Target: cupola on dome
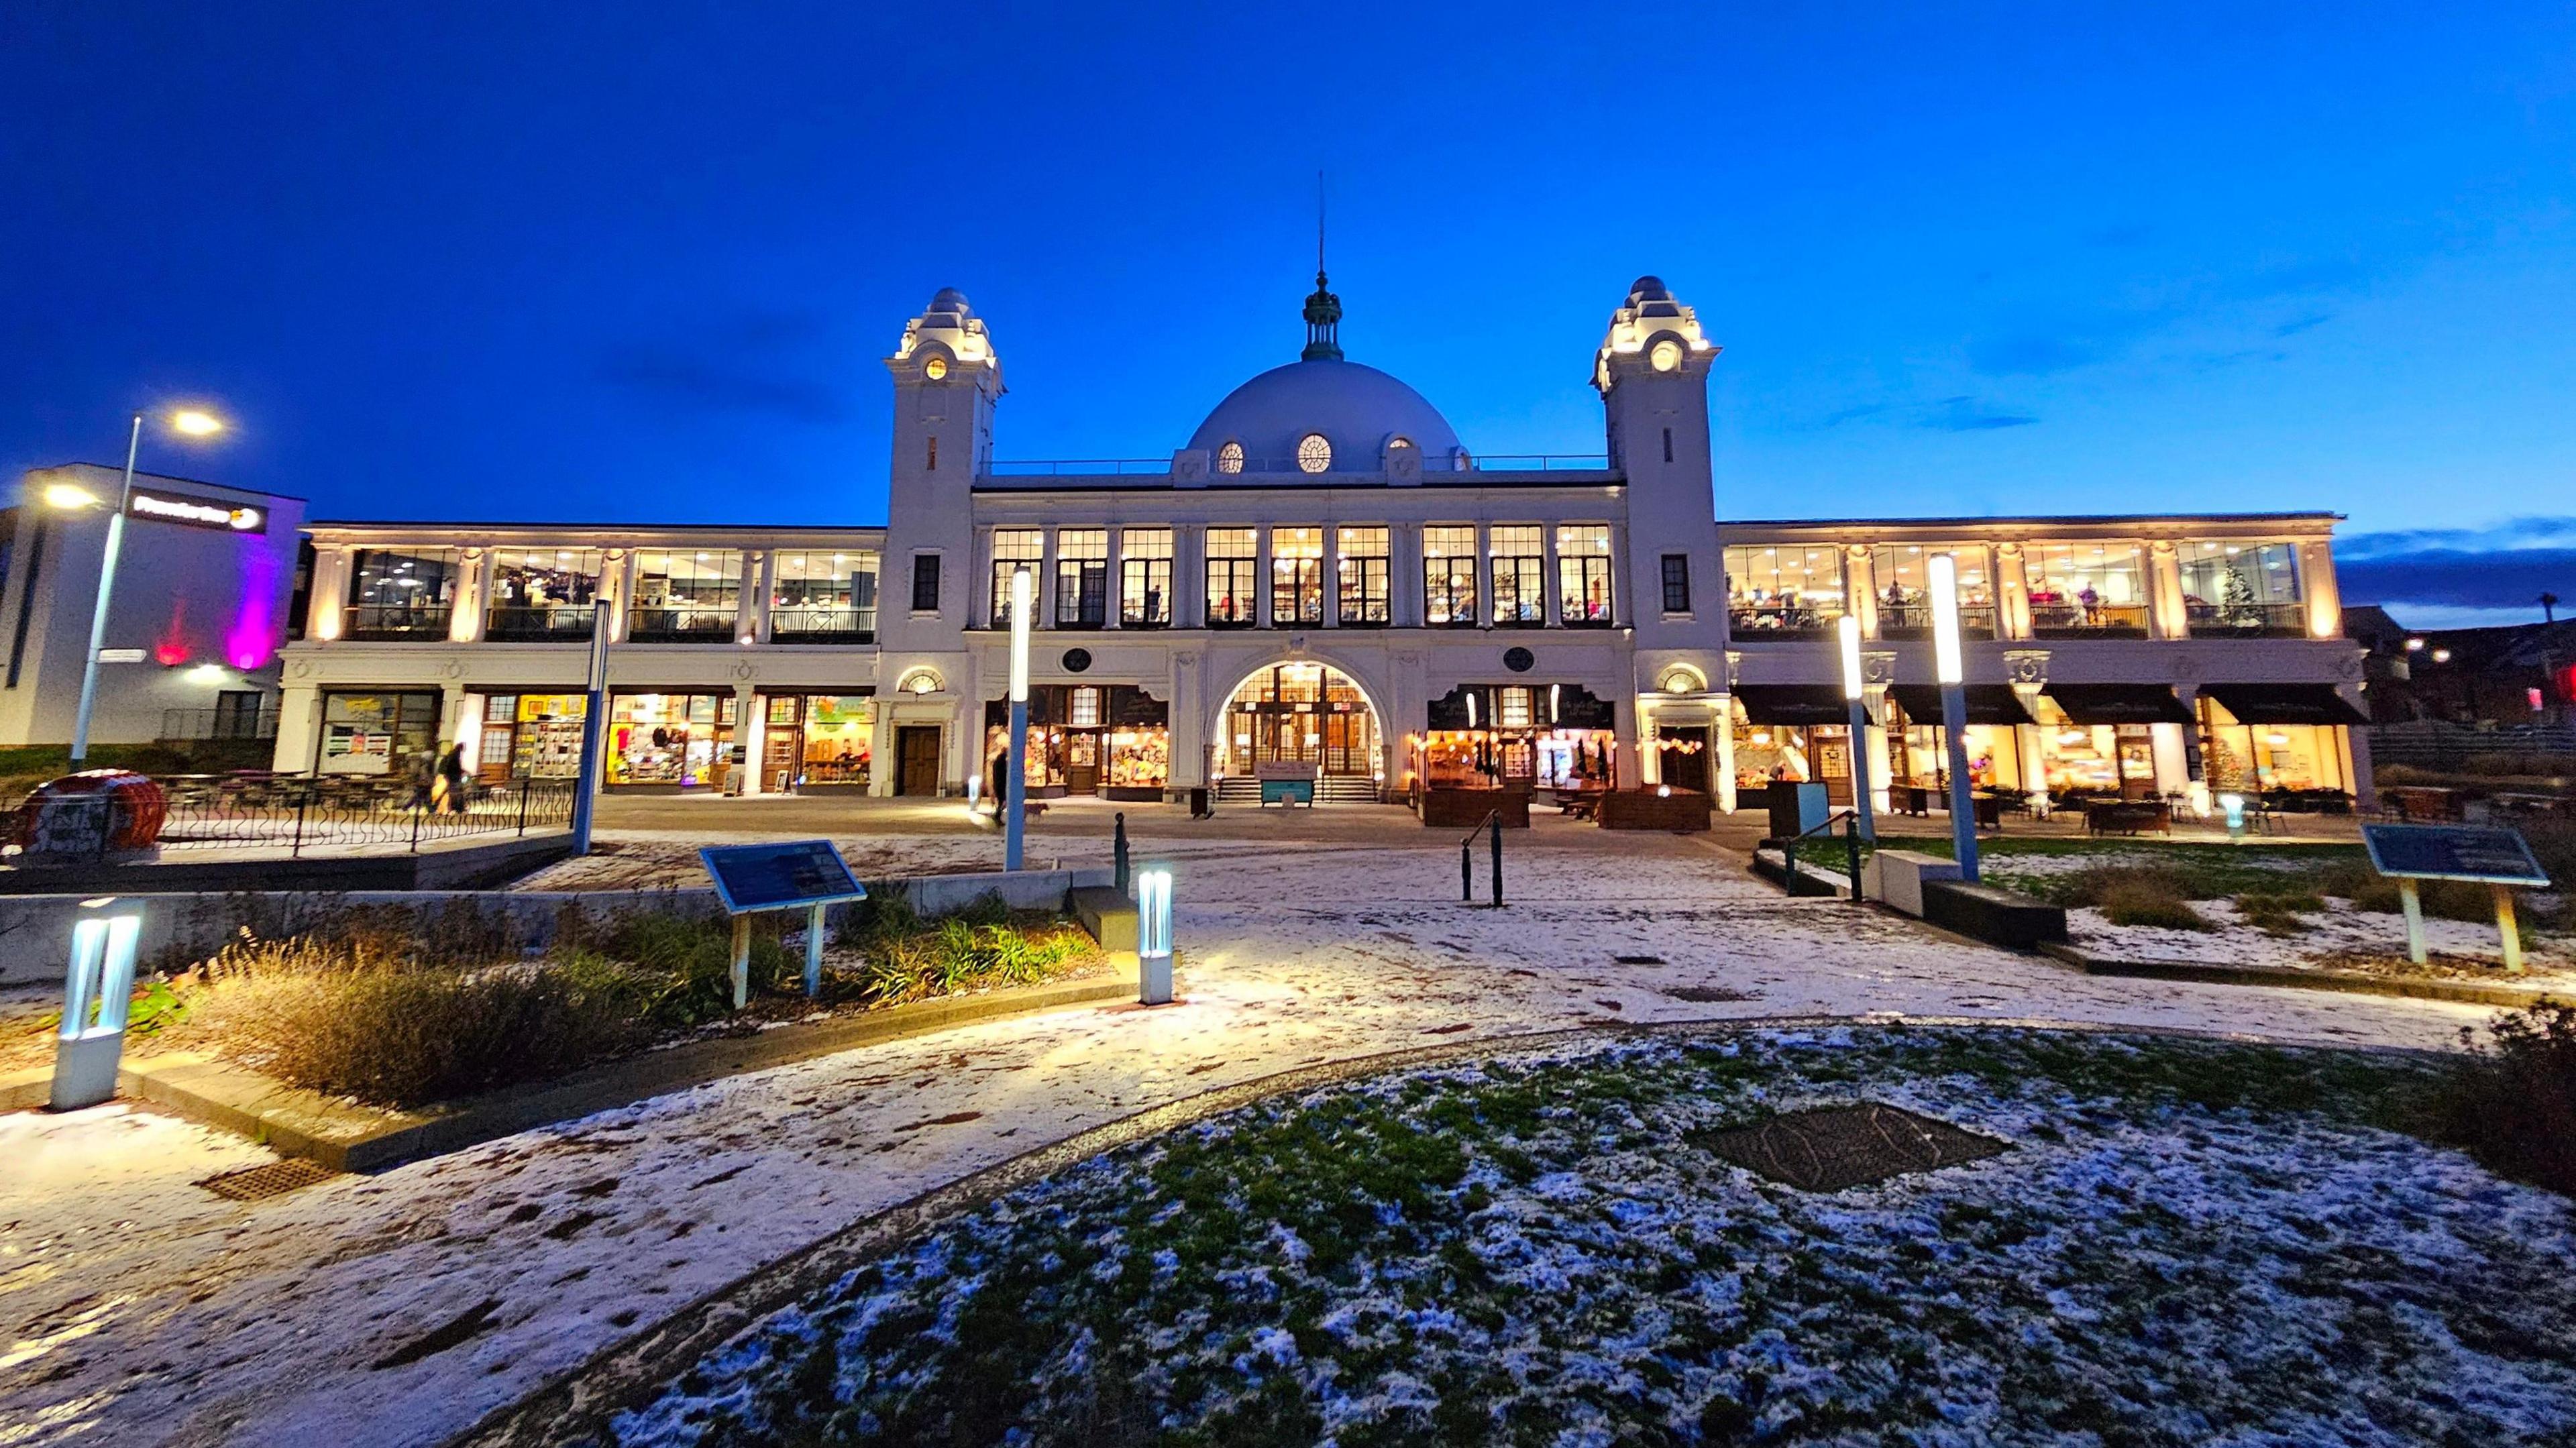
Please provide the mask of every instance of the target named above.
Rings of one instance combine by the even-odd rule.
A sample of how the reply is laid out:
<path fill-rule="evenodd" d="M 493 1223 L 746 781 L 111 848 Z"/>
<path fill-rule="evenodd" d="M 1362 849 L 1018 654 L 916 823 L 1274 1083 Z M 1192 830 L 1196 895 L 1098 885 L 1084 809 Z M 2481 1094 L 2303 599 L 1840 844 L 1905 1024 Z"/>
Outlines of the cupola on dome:
<path fill-rule="evenodd" d="M 1188 448 L 1208 451 L 1220 472 L 1317 472 L 1319 456 L 1335 471 L 1376 471 L 1390 445 L 1418 449 L 1426 470 L 1446 470 L 1461 453 L 1457 435 L 1437 409 L 1409 385 L 1382 370 L 1343 359 L 1334 334 L 1341 310 L 1319 275 L 1306 309 L 1310 340 L 1301 360 L 1259 374 L 1231 392 L 1193 433 Z"/>

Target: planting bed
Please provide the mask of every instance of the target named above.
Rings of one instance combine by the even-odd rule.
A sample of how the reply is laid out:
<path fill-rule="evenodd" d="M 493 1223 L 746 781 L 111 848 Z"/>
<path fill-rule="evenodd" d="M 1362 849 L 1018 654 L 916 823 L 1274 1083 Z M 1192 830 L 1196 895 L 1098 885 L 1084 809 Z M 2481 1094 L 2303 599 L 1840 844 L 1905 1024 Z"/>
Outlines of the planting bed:
<path fill-rule="evenodd" d="M 2430 1070 L 2410 1059 L 1993 1028 L 1678 1036 L 1403 1073 L 1272 1101 L 1097 1158 L 951 1220 L 749 1330 L 609 1427 L 618 1445 L 913 1443 L 1408 1443 L 2565 1442 L 2576 1430 L 2576 1279 L 2543 1267 L 2576 1250 L 2576 1211 L 2400 1131 Z"/>

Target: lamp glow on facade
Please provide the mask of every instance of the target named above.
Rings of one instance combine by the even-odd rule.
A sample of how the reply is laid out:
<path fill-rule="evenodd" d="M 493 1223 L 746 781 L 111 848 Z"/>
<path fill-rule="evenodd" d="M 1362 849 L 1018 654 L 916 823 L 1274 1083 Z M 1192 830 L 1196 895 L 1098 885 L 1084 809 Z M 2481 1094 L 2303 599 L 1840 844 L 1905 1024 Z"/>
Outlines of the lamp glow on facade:
<path fill-rule="evenodd" d="M 1964 676 L 1957 594 L 1956 564 L 1953 555 L 1937 552 L 1927 560 L 1927 577 L 1932 617 L 1936 680 L 1944 685 L 1963 683 Z"/>
<path fill-rule="evenodd" d="M 43 496 L 47 505 L 61 510 L 74 511 L 99 506 L 102 500 L 95 494 L 75 484 L 55 483 L 45 489 Z"/>

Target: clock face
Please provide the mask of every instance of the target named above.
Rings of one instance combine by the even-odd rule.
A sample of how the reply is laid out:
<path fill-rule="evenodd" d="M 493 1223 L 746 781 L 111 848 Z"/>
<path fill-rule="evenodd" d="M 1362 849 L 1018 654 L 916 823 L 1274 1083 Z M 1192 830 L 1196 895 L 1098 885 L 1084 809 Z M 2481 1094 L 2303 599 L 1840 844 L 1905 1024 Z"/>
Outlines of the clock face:
<path fill-rule="evenodd" d="M 948 373 L 948 364 L 945 358 L 934 355 L 927 360 L 924 366 L 924 373 L 929 380 L 936 382 L 944 379 Z"/>
<path fill-rule="evenodd" d="M 1678 342 L 1670 338 L 1665 338 L 1654 343 L 1649 353 L 1649 360 L 1654 369 L 1661 372 L 1672 372 L 1680 367 L 1684 351 Z"/>

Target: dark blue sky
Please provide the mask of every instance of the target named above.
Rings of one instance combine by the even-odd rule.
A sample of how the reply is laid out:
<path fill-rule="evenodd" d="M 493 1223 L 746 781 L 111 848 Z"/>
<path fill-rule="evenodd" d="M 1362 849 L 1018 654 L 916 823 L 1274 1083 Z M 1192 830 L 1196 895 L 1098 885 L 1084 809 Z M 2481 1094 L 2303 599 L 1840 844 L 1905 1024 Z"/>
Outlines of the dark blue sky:
<path fill-rule="evenodd" d="M 2147 8 L 2128 20 L 2061 5 L 1855 16 L 1853 7 L 1372 6 L 1270 13 L 1214 7 L 334 5 L 20 1 L 0 11 L 0 463 L 110 457 L 136 400 L 209 397 L 240 422 L 220 448 L 152 451 L 150 465 L 312 497 L 322 516 L 878 522 L 884 515 L 887 351 L 934 288 L 958 285 L 990 321 L 1012 385 L 998 424 L 1004 458 L 1165 456 L 1236 381 L 1295 355 L 1311 265 L 1313 172 L 1331 173 L 1332 269 L 1350 354 L 1414 382 L 1481 453 L 1600 450 L 1599 410 L 1584 381 L 1605 317 L 1638 272 L 1662 274 L 1727 349 L 1716 374 L 1719 512 L 1733 516 L 2332 507 L 2361 535 L 2452 528 L 2447 554 L 2524 549 L 2546 579 L 2576 494 L 2576 18 L 2556 5 Z M 2514 604 L 2476 565 L 2449 568 L 2439 603 Z M 2400 597 L 2410 542 L 2359 540 L 2354 559 L 2393 549 L 2381 591 Z"/>

